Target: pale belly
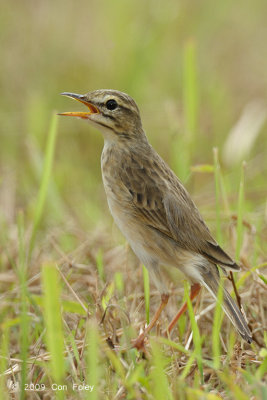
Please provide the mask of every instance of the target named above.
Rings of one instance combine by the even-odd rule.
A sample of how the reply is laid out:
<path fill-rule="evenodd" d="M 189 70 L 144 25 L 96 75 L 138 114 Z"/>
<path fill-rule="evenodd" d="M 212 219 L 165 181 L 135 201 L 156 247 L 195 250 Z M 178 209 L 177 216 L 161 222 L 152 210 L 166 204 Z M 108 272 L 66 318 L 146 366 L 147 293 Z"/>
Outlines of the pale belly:
<path fill-rule="evenodd" d="M 122 210 L 122 206 L 111 198 L 107 199 L 110 211 L 115 223 L 121 232 L 125 237 L 133 250 L 142 263 L 146 264 L 151 262 L 154 257 L 149 250 L 147 244 L 150 238 L 144 236 L 143 230 L 138 223 L 135 218 Z"/>
<path fill-rule="evenodd" d="M 132 249 L 141 262 L 146 266 L 152 263 L 154 263 L 174 265 L 177 258 L 176 252 L 177 251 L 171 242 L 162 238 L 159 234 L 148 226 L 142 223 L 135 215 L 128 211 L 123 212 L 121 204 L 109 197 L 107 198 L 110 211 L 116 224 L 129 243 Z"/>
<path fill-rule="evenodd" d="M 166 265 L 177 267 L 189 278 L 193 281 L 200 282 L 200 277 L 194 265 L 202 265 L 207 263 L 203 256 L 195 254 L 180 248 L 175 243 L 175 241 L 165 237 L 156 230 L 143 223 L 141 218 L 139 219 L 130 203 L 127 204 L 127 194 L 120 191 L 116 192 L 116 188 L 113 184 L 111 189 L 109 181 L 108 183 L 103 175 L 103 180 L 109 208 L 115 223 L 127 240 L 133 251 L 142 263 L 151 270 L 151 266 L 160 265 Z M 130 197 L 128 193 L 130 202 Z"/>

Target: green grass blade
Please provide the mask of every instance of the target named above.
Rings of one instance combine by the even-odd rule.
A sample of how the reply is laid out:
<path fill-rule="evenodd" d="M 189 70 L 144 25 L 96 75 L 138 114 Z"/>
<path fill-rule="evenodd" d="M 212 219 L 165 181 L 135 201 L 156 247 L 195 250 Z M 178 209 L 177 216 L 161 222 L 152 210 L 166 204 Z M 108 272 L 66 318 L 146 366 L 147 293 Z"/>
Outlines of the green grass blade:
<path fill-rule="evenodd" d="M 105 279 L 104 267 L 103 258 L 103 253 L 101 249 L 99 249 L 99 250 L 96 257 L 96 264 L 98 272 L 100 278 L 104 283 Z"/>
<path fill-rule="evenodd" d="M 145 266 L 142 267 L 143 271 L 144 290 L 145 305 L 146 317 L 147 324 L 149 324 L 149 323 L 150 315 L 149 317 L 150 309 L 150 292 L 149 279 L 149 275 L 148 271 Z"/>
<path fill-rule="evenodd" d="M 253 272 L 257 271 L 258 269 L 262 269 L 266 267 L 267 266 L 267 262 L 264 262 L 264 263 L 257 265 L 256 265 L 242 275 L 239 279 L 236 284 L 236 288 L 238 289 L 242 287 L 248 278 L 250 278 Z"/>
<path fill-rule="evenodd" d="M 182 79 L 183 94 L 184 122 L 182 132 L 177 137 L 173 144 L 171 151 L 174 168 L 183 182 L 187 180 L 190 174 L 190 168 L 192 156 L 196 141 L 196 131 L 198 111 L 198 99 L 196 65 L 196 49 L 194 41 L 190 40 L 185 43 L 183 51 L 183 81 Z"/>
<path fill-rule="evenodd" d="M 173 398 L 170 388 L 165 370 L 165 366 L 167 362 L 167 360 L 164 356 L 160 347 L 155 340 L 151 340 L 153 367 L 151 372 L 152 382 L 152 386 L 153 398 L 156 400 L 169 399 Z"/>
<path fill-rule="evenodd" d="M 117 353 L 110 349 L 110 347 L 106 347 L 105 350 L 106 356 L 108 357 L 109 361 L 116 372 L 117 377 L 118 377 L 123 381 L 121 382 L 125 383 L 126 372 L 124 366 L 121 361 Z"/>
<path fill-rule="evenodd" d="M 189 294 L 188 284 L 186 281 L 184 286 L 185 292 L 185 296 L 188 308 L 188 311 L 192 328 L 193 335 L 193 339 L 195 348 L 196 357 L 200 374 L 201 383 L 204 383 L 203 370 L 202 354 L 201 339 L 200 334 L 197 323 L 195 319 L 195 317 L 191 300 Z"/>
<path fill-rule="evenodd" d="M 243 225 L 244 205 L 244 193 L 245 173 L 245 168 L 246 164 L 244 161 L 242 164 L 241 171 L 241 175 L 239 189 L 238 199 L 237 220 L 237 232 L 236 253 L 236 259 L 239 260 L 240 258 L 240 253 L 242 244 L 243 236 Z"/>
<path fill-rule="evenodd" d="M 62 300 L 61 304 L 62 308 L 62 311 L 70 313 L 77 314 L 84 316 L 88 315 L 87 314 L 83 307 L 82 307 L 80 303 L 74 301 L 68 300 Z M 31 298 L 38 306 L 43 306 L 44 304 L 44 297 L 42 296 L 36 295 L 32 295 Z"/>
<path fill-rule="evenodd" d="M 24 390 L 26 382 L 27 372 L 27 362 L 29 343 L 29 324 L 28 311 L 27 288 L 27 271 L 26 256 L 24 238 L 24 217 L 22 212 L 19 212 L 18 217 L 19 248 L 19 252 L 18 273 L 21 291 L 20 294 L 21 313 L 20 334 L 20 354 L 22 362 L 21 369 L 21 384 L 20 399 L 23 400 L 25 397 L 25 392 Z"/>
<path fill-rule="evenodd" d="M 220 202 L 220 167 L 218 155 L 218 149 L 214 147 L 213 151 L 214 163 L 214 168 L 215 186 L 216 206 L 216 237 L 219 244 L 223 243 L 222 242 L 221 218 L 221 214 L 220 209 L 221 209 Z"/>
<path fill-rule="evenodd" d="M 77 365 L 77 369 L 75 372 L 75 376 L 77 380 L 78 375 L 81 377 L 83 377 L 82 363 L 80 357 L 79 351 L 77 347 L 77 343 L 75 341 L 75 331 L 72 331 L 68 336 L 67 341 L 70 345 L 72 351 Z"/>
<path fill-rule="evenodd" d="M 263 356 L 263 360 L 261 364 L 258 368 L 256 372 L 256 379 L 257 377 L 260 381 L 264 376 L 266 373 L 267 375 L 267 334 L 265 331 L 264 333 L 264 339 L 266 347 L 261 349 L 260 353 L 259 353 L 262 358 Z"/>
<path fill-rule="evenodd" d="M 241 387 L 236 383 L 236 379 L 235 378 L 232 374 L 228 374 L 224 372 L 219 372 L 218 370 L 218 375 L 220 378 L 227 386 L 232 399 L 245 400 L 249 400 L 250 398 L 251 397 L 247 395 L 245 391 L 245 388 Z"/>
<path fill-rule="evenodd" d="M 185 120 L 185 129 L 186 133 L 189 143 L 193 144 L 195 138 L 197 122 L 198 110 L 198 95 L 197 84 L 196 51 L 196 46 L 194 40 L 190 40 L 185 43 L 184 49 L 184 53 L 183 78 L 183 97 Z"/>
<path fill-rule="evenodd" d="M 114 276 L 114 280 L 116 289 L 118 292 L 120 297 L 122 297 L 124 292 L 124 284 L 123 277 L 121 272 L 117 271 Z"/>
<path fill-rule="evenodd" d="M 65 374 L 64 347 L 64 338 L 63 334 L 60 297 L 61 290 L 59 278 L 59 274 L 55 264 L 44 263 L 42 267 L 42 284 L 44 296 L 44 317 L 46 328 L 46 341 L 48 350 L 51 355 L 51 360 L 50 367 L 52 376 L 55 382 L 62 385 Z"/>
<path fill-rule="evenodd" d="M 92 391 L 87 393 L 87 398 L 91 400 L 97 400 L 99 391 L 98 390 L 98 383 L 100 375 L 99 358 L 99 338 L 97 326 L 96 322 L 92 320 L 88 323 L 87 340 L 88 348 L 86 360 L 87 364 L 87 384 L 93 387 Z"/>
<path fill-rule="evenodd" d="M 53 179 L 50 179 L 48 190 L 46 203 L 49 208 L 60 222 L 64 220 L 67 210 L 65 204 L 62 200 L 61 195 L 55 182 Z M 27 143 L 29 147 L 29 161 L 31 165 L 31 170 L 34 175 L 35 181 L 40 182 L 42 178 L 45 155 L 42 148 L 40 148 L 33 138 L 29 138 Z"/>
<path fill-rule="evenodd" d="M 182 344 L 178 343 L 175 342 L 169 339 L 162 336 L 161 336 L 157 338 L 158 342 L 163 344 L 169 346 L 182 353 L 189 356 L 191 353 L 191 351 L 186 349 L 185 348 Z"/>
<path fill-rule="evenodd" d="M 55 149 L 57 129 L 57 117 L 55 113 L 52 117 L 47 139 L 45 154 L 44 164 L 42 177 L 39 191 L 35 210 L 34 214 L 32 234 L 31 236 L 29 248 L 29 260 L 34 247 L 37 232 L 43 213 L 48 190 L 49 181 L 51 173 Z"/>
<path fill-rule="evenodd" d="M 185 367 L 182 372 L 180 376 L 181 380 L 184 380 L 190 372 L 192 366 L 195 360 L 195 357 L 196 355 L 194 351 L 190 356 L 186 363 Z"/>
<path fill-rule="evenodd" d="M 214 315 L 212 333 L 212 343 L 213 359 L 214 369 L 219 369 L 220 367 L 221 348 L 220 345 L 220 330 L 223 318 L 222 304 L 223 302 L 223 283 L 221 278 L 220 280 L 221 284 L 219 286 L 217 297 L 216 305 Z"/>
<path fill-rule="evenodd" d="M 259 368 L 258 368 L 256 372 L 256 376 L 258 379 L 262 379 L 267 372 L 267 356 L 266 356 L 263 361 Z"/>
<path fill-rule="evenodd" d="M 9 357 L 8 349 L 9 347 L 9 328 L 5 328 L 1 327 L 0 344 L 0 353 L 2 357 L 0 357 L 0 400 L 4 400 L 8 398 L 8 396 L 6 388 L 6 377 L 4 376 L 4 372 L 6 371 L 8 363 L 7 361 Z"/>
<path fill-rule="evenodd" d="M 266 278 L 262 275 L 260 274 L 258 275 L 261 280 L 267 285 L 267 278 Z"/>

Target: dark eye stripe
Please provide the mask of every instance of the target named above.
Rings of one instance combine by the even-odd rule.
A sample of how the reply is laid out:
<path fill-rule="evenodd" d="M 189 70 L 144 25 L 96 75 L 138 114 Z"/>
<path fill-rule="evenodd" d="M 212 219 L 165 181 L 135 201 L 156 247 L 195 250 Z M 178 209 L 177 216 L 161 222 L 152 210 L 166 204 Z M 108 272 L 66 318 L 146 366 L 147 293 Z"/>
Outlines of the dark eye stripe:
<path fill-rule="evenodd" d="M 119 105 L 120 108 L 129 113 L 133 112 L 132 111 L 132 109 L 122 105 Z"/>
<path fill-rule="evenodd" d="M 107 125 L 103 123 L 98 121 L 97 124 L 101 125 L 109 129 L 110 129 L 110 126 Z"/>
<path fill-rule="evenodd" d="M 106 114 L 107 113 L 102 112 L 102 114 L 103 116 L 112 120 L 115 121 L 116 119 L 114 116 Z"/>

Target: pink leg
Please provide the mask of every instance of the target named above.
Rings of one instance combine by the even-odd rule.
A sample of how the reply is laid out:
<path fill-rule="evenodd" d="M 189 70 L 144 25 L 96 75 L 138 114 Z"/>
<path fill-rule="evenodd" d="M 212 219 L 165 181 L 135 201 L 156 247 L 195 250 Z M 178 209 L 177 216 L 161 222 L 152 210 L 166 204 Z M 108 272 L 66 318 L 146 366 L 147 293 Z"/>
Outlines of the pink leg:
<path fill-rule="evenodd" d="M 170 333 L 176 324 L 182 314 L 186 311 L 187 307 L 187 303 L 185 302 L 170 323 L 167 329 L 166 334 L 170 334 Z M 191 286 L 191 288 L 190 297 L 191 301 L 198 295 L 201 288 L 201 285 L 198 283 L 196 283 Z"/>
<path fill-rule="evenodd" d="M 145 337 L 155 325 L 161 314 L 161 313 L 166 306 L 168 302 L 169 296 L 168 294 L 163 294 L 161 297 L 161 303 L 155 314 L 153 318 L 143 333 L 139 335 L 139 337 L 134 341 L 133 346 L 139 350 L 143 348 L 144 346 L 144 341 Z"/>

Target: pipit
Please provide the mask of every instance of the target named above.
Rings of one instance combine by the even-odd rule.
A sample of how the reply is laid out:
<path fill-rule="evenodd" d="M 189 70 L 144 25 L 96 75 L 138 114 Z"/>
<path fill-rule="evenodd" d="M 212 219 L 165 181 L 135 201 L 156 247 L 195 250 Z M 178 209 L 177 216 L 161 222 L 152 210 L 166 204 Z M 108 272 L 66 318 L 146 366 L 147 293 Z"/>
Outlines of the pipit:
<path fill-rule="evenodd" d="M 83 95 L 65 92 L 61 94 L 70 97 L 79 101 L 88 107 L 88 111 L 82 112 L 64 112 L 59 115 L 78 117 L 84 119 L 102 132 L 104 139 L 104 146 L 101 158 L 102 177 L 110 211 L 117 225 L 129 243 L 132 249 L 141 262 L 146 266 L 156 286 L 161 294 L 161 303 L 154 317 L 146 329 L 137 339 L 134 345 L 138 348 L 142 347 L 145 336 L 155 324 L 168 301 L 169 296 L 167 288 L 162 277 L 162 265 L 178 267 L 191 282 L 191 300 L 197 295 L 202 285 L 208 289 L 216 299 L 221 284 L 218 265 L 226 274 L 228 270 L 238 271 L 239 267 L 214 239 L 187 191 L 174 173 L 148 142 L 146 135 L 142 127 L 139 109 L 134 100 L 127 94 L 114 90 L 97 90 Z M 222 288 L 223 294 L 223 309 L 243 339 L 251 344 L 252 336 L 245 318 L 225 288 Z M 171 332 L 180 315 L 186 310 L 185 304 L 170 323 L 166 333 Z"/>

